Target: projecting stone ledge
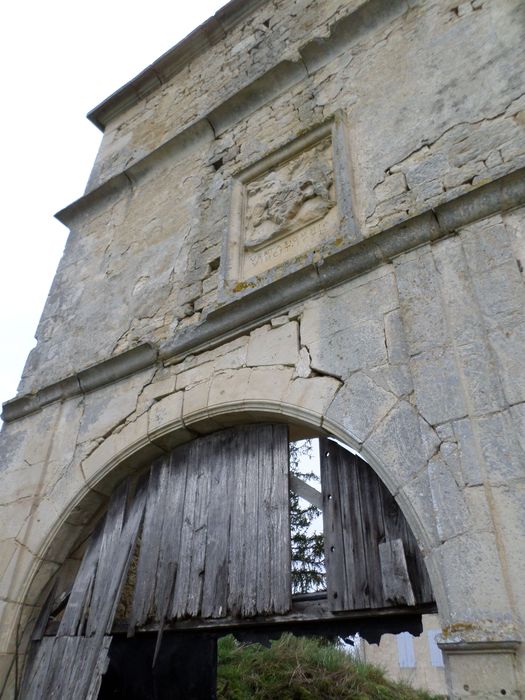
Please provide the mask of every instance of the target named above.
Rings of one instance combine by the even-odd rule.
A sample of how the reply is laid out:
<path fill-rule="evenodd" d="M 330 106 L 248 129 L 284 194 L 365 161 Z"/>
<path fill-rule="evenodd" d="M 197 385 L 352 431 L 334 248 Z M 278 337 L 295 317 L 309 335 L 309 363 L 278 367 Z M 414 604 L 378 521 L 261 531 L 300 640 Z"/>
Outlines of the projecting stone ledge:
<path fill-rule="evenodd" d="M 189 326 L 156 347 L 150 343 L 146 343 L 45 387 L 34 394 L 22 395 L 3 404 L 2 419 L 7 423 L 39 410 L 45 405 L 104 386 L 152 365 L 158 360 L 180 361 L 189 354 L 211 349 L 250 331 L 282 310 L 316 293 L 330 288 L 376 267 L 409 250 L 444 237 L 461 227 L 495 213 L 525 204 L 525 167 L 442 205 L 434 210 L 408 220 L 315 263 L 270 282 L 246 285 L 221 306 L 211 310 L 199 325 Z"/>

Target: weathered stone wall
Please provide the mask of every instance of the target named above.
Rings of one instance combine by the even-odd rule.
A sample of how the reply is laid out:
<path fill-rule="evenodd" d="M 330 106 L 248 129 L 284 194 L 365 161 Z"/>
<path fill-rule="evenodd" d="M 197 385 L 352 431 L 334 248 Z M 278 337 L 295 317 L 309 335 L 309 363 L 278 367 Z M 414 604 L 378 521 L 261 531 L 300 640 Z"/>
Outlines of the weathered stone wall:
<path fill-rule="evenodd" d="M 356 18 L 350 13 L 356 3 L 341 3 L 349 17 L 345 22 L 332 3 L 309 3 L 305 11 L 286 1 L 271 10 L 270 30 L 256 42 L 270 9 L 264 5 L 255 16 L 198 58 L 148 99 L 113 119 L 105 133 L 97 163 L 113 172 L 128 172 L 132 182 L 99 192 L 90 210 L 77 207 L 65 217 L 73 229 L 37 333 L 38 342 L 25 371 L 19 392 L 26 393 L 145 340 L 157 342 L 171 336 L 181 325 L 197 322 L 216 301 L 218 274 L 215 268 L 229 223 L 231 176 L 342 109 L 348 118 L 356 239 L 368 237 L 525 164 L 523 137 L 524 101 L 522 79 L 525 50 L 522 40 L 525 12 L 522 3 L 511 0 L 465 3 L 459 16 L 453 3 L 423 3 L 412 7 L 399 1 L 366 3 Z M 244 86 L 238 71 L 247 70 L 246 82 L 269 68 L 270 56 L 283 70 L 285 90 L 275 78 L 228 107 L 227 101 L 213 128 L 205 116 L 220 111 L 221 100 Z M 300 37 L 306 48 L 291 70 L 280 52 L 280 35 L 295 55 Z M 248 35 L 258 45 L 251 51 L 231 52 Z M 168 103 L 173 108 L 197 110 L 189 119 L 166 111 Z M 118 131 L 118 159 L 113 163 L 113 137 Z M 97 345 L 89 341 L 96 331 Z M 68 354 L 60 352 L 67 341 Z M 220 69 L 222 80 L 212 74 Z M 215 171 L 220 158 L 224 166 Z"/>
<path fill-rule="evenodd" d="M 22 652 L 44 588 L 123 475 L 193 436 L 241 422 L 275 418 L 289 422 L 293 436 L 329 432 L 358 449 L 397 497 L 425 556 L 440 614 L 449 686 L 454 697 L 516 697 L 525 683 L 519 644 L 524 632 L 525 496 L 523 487 L 525 378 L 523 262 L 525 258 L 525 156 L 523 82 L 525 7 L 515 0 L 455 2 L 305 2 L 252 0 L 239 15 L 226 10 L 204 37 L 191 38 L 187 63 L 160 80 L 163 84 L 133 105 L 118 97 L 94 113 L 108 125 L 86 196 L 60 214 L 72 231 L 37 332 L 38 342 L 27 363 L 17 399 L 5 406 L 1 437 L 2 483 L 0 498 L 0 675 L 12 690 L 15 651 Z M 247 210 L 253 231 L 245 240 Z"/>

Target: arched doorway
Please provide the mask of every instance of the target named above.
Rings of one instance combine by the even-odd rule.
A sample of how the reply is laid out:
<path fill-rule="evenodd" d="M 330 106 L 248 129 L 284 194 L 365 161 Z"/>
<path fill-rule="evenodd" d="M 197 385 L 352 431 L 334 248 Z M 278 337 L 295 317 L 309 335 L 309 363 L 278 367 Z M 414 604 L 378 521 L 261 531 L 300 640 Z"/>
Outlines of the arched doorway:
<path fill-rule="evenodd" d="M 425 566 L 414 536 L 393 497 L 365 461 L 326 438 L 321 439 L 321 493 L 327 586 L 324 595 L 292 597 L 291 579 L 289 507 L 288 426 L 274 423 L 237 426 L 192 440 L 153 462 L 148 470 L 129 476 L 113 491 L 106 513 L 98 520 L 81 554 L 81 562 L 74 576 L 57 577 L 33 637 L 32 657 L 28 662 L 22 697 L 29 699 L 57 694 L 77 698 L 131 697 L 125 688 L 131 677 L 137 676 L 138 698 L 173 697 L 174 686 L 182 697 L 213 698 L 216 638 L 231 631 L 245 637 L 277 636 L 284 631 L 311 634 L 351 634 L 358 631 L 373 638 L 384 632 L 418 628 L 421 613 L 435 607 Z"/>

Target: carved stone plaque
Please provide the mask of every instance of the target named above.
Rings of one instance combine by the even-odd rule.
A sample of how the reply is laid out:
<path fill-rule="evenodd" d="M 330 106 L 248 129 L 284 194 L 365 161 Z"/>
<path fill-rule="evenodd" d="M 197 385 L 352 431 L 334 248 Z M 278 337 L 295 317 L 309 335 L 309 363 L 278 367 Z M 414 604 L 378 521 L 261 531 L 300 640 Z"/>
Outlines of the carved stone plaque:
<path fill-rule="evenodd" d="M 226 247 L 227 264 L 225 285 L 231 292 L 259 285 L 270 270 L 279 267 L 285 275 L 288 263 L 296 268 L 308 262 L 307 258 L 328 241 L 341 240 L 344 235 L 339 198 L 334 165 L 334 122 L 319 127 L 245 170 L 234 179 L 231 224 Z"/>

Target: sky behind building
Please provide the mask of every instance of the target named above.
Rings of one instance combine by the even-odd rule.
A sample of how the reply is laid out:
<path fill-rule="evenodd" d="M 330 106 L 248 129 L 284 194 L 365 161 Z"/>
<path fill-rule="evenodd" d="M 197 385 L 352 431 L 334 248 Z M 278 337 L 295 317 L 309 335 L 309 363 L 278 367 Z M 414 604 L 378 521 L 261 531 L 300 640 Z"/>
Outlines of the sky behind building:
<path fill-rule="evenodd" d="M 36 327 L 67 237 L 68 230 L 52 217 L 55 213 L 82 195 L 102 135 L 85 117 L 86 113 L 170 48 L 225 4 L 225 0 L 195 0 L 191 3 L 155 0 L 145 3 L 132 0 L 93 0 L 89 3 L 72 3 L 65 0 L 30 1 L 22 3 L 11 3 L 4 9 L 0 40 L 3 93 L 3 110 L 0 118 L 3 139 L 2 198 L 3 228 L 0 251 L 0 402 L 14 397 L 26 357 L 33 346 Z"/>

